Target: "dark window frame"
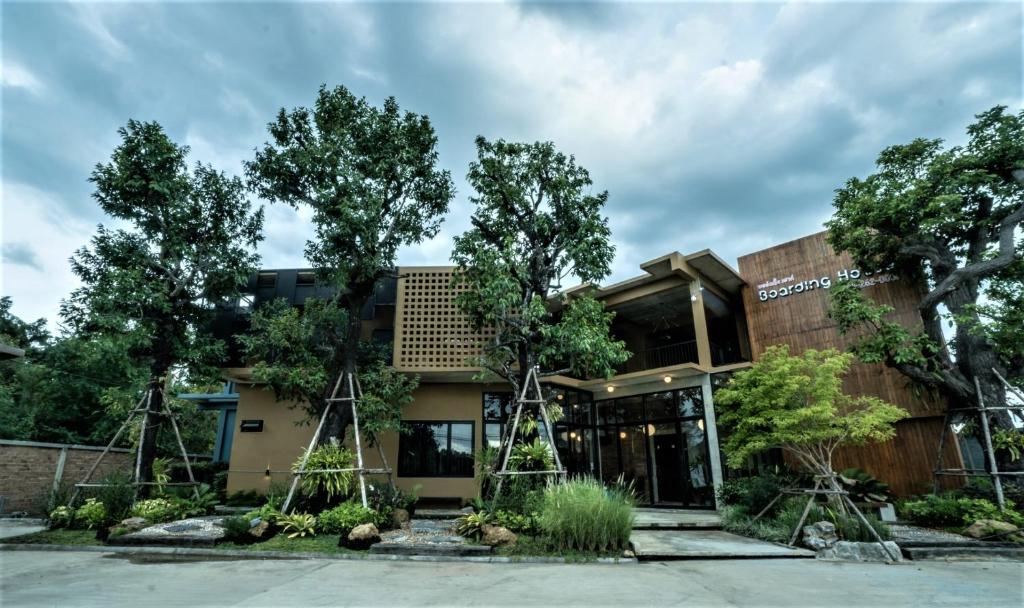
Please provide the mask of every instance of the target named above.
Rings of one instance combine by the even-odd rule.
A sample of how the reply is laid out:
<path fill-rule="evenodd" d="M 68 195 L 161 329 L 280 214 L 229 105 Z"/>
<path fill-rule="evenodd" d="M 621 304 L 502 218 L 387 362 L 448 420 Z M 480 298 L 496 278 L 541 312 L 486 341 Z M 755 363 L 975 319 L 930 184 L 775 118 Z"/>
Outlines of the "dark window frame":
<path fill-rule="evenodd" d="M 470 426 L 470 456 L 475 459 L 477 450 L 476 441 L 476 426 L 474 420 L 404 420 L 403 424 L 408 425 L 421 424 L 431 426 L 448 425 L 446 448 L 450 458 L 452 442 L 452 426 L 457 424 Z M 472 466 L 467 474 L 450 474 L 451 462 L 447 465 L 448 472 L 441 474 L 409 474 L 403 466 L 404 461 L 403 456 L 402 441 L 407 437 L 407 433 L 399 433 L 398 458 L 397 476 L 401 478 L 450 478 L 455 479 L 474 478 L 474 473 Z"/>

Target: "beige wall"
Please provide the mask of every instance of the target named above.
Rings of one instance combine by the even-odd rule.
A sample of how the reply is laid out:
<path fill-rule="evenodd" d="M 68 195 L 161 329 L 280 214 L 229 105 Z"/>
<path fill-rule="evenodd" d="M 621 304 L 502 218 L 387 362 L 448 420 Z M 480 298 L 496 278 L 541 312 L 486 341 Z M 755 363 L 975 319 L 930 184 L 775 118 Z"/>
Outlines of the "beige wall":
<path fill-rule="evenodd" d="M 262 433 L 241 433 L 235 426 L 228 483 L 228 493 L 252 489 L 263 493 L 272 481 L 290 482 L 290 467 L 310 441 L 315 430 L 313 424 L 295 425 L 306 416 L 301 408 L 289 409 L 286 403 L 276 402 L 273 393 L 254 386 L 240 386 L 236 421 L 263 419 L 264 425 Z M 444 420 L 449 421 L 472 421 L 474 425 L 474 450 L 480 450 L 483 444 L 482 393 L 487 390 L 509 390 L 501 386 L 472 383 L 422 384 L 414 393 L 414 400 L 405 411 L 404 419 L 410 421 Z M 405 478 L 397 476 L 398 438 L 393 433 L 382 437 L 381 447 L 396 476 L 396 483 L 402 490 L 410 490 L 420 484 L 420 497 L 446 497 L 471 498 L 478 492 L 473 478 Z M 381 465 L 377 450 L 363 445 L 367 468 L 377 468 Z M 264 474 L 268 467 L 272 472 L 270 479 Z"/>

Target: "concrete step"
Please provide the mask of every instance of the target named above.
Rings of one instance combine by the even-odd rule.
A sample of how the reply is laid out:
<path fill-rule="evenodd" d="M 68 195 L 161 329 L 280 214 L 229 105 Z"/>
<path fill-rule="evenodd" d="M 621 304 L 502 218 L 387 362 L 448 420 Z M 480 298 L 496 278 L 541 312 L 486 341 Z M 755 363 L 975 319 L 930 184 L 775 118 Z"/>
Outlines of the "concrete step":
<path fill-rule="evenodd" d="M 631 544 L 638 559 L 642 561 L 682 560 L 689 559 L 798 558 L 814 558 L 815 552 L 757 540 L 717 530 L 634 530 L 631 536 Z"/>
<path fill-rule="evenodd" d="M 721 530 L 721 519 L 718 513 L 712 510 L 679 509 L 638 508 L 633 511 L 635 516 L 633 530 Z"/>
<path fill-rule="evenodd" d="M 382 542 L 372 545 L 369 551 L 372 554 L 418 556 L 485 556 L 491 554 L 493 548 L 483 545 L 474 545 L 450 543 L 441 544 L 427 543 Z"/>
<path fill-rule="evenodd" d="M 453 520 L 474 511 L 470 508 L 463 509 L 447 508 L 417 508 L 414 513 L 414 519 Z"/>

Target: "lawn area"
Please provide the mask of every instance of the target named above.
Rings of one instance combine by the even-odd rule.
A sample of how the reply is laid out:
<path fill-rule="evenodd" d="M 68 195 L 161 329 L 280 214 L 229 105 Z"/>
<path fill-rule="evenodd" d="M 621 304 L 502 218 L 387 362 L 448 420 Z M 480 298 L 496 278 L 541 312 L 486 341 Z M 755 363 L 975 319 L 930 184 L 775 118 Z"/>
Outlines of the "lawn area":
<path fill-rule="evenodd" d="M 241 545 L 229 542 L 218 544 L 218 548 L 256 552 L 270 551 L 293 552 L 312 552 L 330 554 L 361 554 L 366 552 L 352 550 L 338 546 L 338 535 L 322 535 L 290 539 L 285 534 L 279 534 L 268 540 L 260 543 Z"/>
<path fill-rule="evenodd" d="M 35 533 L 8 538 L 1 542 L 9 544 L 36 544 L 59 545 L 102 545 L 102 541 L 96 540 L 96 530 L 77 530 L 60 528 L 40 531 Z"/>

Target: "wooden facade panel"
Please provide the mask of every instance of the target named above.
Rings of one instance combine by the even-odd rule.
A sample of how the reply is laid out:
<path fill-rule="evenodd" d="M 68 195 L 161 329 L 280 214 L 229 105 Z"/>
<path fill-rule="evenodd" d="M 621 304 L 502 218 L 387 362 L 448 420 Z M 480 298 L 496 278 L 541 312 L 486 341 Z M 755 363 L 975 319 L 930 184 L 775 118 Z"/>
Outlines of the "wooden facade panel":
<path fill-rule="evenodd" d="M 840 335 L 837 325 L 829 316 L 829 288 L 845 276 L 863 282 L 865 293 L 876 302 L 893 306 L 890 319 L 910 328 L 921 328 L 921 321 L 916 308 L 923 288 L 886 275 L 866 275 L 855 266 L 848 254 L 836 254 L 826 240 L 827 232 L 822 232 L 738 258 L 739 271 L 746 281 L 743 294 L 752 353 L 755 360 L 771 345 L 788 344 L 793 354 L 809 349 L 847 349 L 853 338 Z M 890 484 L 897 496 L 931 491 L 932 474 L 945 408 L 944 402 L 935 396 L 914 390 L 906 377 L 886 366 L 854 363 L 844 381 L 844 392 L 855 395 L 872 395 L 904 408 L 913 417 L 897 424 L 897 437 L 889 442 L 858 448 L 845 448 L 836 452 L 834 466 L 836 470 L 851 467 L 861 468 Z M 961 467 L 958 448 L 951 445 L 944 457 L 950 467 Z"/>

